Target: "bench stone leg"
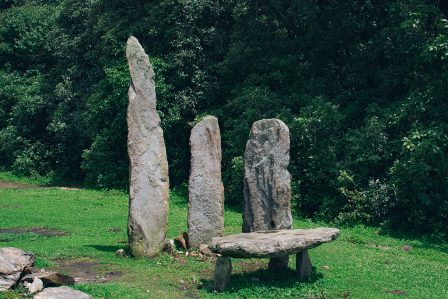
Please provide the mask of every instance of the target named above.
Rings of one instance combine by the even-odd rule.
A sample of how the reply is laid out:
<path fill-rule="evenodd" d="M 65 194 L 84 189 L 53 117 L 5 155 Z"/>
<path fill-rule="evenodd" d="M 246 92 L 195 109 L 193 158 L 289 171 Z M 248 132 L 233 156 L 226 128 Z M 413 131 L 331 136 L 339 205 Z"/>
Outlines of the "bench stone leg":
<path fill-rule="evenodd" d="M 285 273 L 285 272 L 288 268 L 289 256 L 287 255 L 285 256 L 283 256 L 275 258 L 270 258 L 268 266 L 268 268 L 271 272 L 272 271 L 279 273 Z"/>
<path fill-rule="evenodd" d="M 301 279 L 306 279 L 310 277 L 311 277 L 312 270 L 311 261 L 308 252 L 308 250 L 305 250 L 296 254 L 296 272 L 300 280 Z"/>
<path fill-rule="evenodd" d="M 219 291 L 220 291 L 224 290 L 227 286 L 229 282 L 232 268 L 230 257 L 223 256 L 219 256 L 216 261 L 214 276 L 214 290 Z"/>

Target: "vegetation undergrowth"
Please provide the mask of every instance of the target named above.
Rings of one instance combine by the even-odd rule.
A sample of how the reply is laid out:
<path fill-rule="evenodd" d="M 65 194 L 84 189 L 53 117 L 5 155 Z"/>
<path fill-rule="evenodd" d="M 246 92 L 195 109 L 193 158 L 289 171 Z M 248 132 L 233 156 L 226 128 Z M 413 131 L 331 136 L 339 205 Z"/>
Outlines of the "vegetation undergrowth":
<path fill-rule="evenodd" d="M 70 272 L 71 267 L 65 268 L 60 265 L 80 264 L 90 264 L 95 276 L 108 278 L 103 283 L 82 281 L 74 286 L 98 298 L 281 298 L 393 298 L 403 295 L 407 298 L 448 298 L 448 246 L 444 244 L 434 244 L 422 239 L 408 239 L 379 234 L 376 228 L 359 225 L 342 229 L 338 240 L 311 250 L 310 254 L 313 264 L 313 277 L 308 281 L 297 281 L 294 276 L 294 257 L 290 259 L 290 272 L 282 276 L 274 275 L 266 270 L 267 260 L 259 259 L 233 259 L 233 271 L 230 286 L 226 291 L 216 294 L 210 288 L 214 266 L 214 259 L 180 253 L 176 256 L 162 254 L 153 259 L 136 259 L 129 257 L 119 257 L 115 255 L 116 250 L 126 248 L 127 196 L 124 192 L 55 187 L 41 187 L 39 181 L 30 182 L 36 185 L 0 188 L 0 228 L 43 228 L 66 232 L 61 236 L 45 236 L 34 233 L 0 233 L 0 246 L 13 246 L 28 250 L 37 255 L 36 267 Z M 170 198 L 170 208 L 168 238 L 173 238 L 187 230 L 187 199 L 180 191 L 172 191 Z M 234 208 L 225 211 L 225 234 L 241 232 L 242 214 Z M 308 228 L 330 225 L 298 218 L 294 218 L 294 228 Z M 19 291 L 0 294 L 6 298 L 19 298 Z M 18 180 L 2 174 L 0 181 L 10 178 Z"/>

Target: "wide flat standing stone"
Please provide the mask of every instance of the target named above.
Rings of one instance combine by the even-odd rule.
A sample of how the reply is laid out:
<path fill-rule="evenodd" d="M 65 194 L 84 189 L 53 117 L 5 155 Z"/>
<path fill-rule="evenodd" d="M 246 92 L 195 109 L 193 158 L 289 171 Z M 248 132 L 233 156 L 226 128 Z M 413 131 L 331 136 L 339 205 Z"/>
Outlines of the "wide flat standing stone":
<path fill-rule="evenodd" d="M 290 174 L 288 170 L 290 145 L 289 130 L 287 126 L 279 119 L 263 119 L 254 123 L 251 129 L 249 139 L 247 143 L 244 158 L 244 200 L 243 223 L 243 232 L 249 232 L 265 230 L 269 230 L 288 229 L 292 228 Z"/>
<path fill-rule="evenodd" d="M 243 232 L 250 232 L 263 230 L 292 229 L 290 174 L 288 170 L 290 145 L 289 130 L 287 126 L 279 119 L 263 119 L 254 123 L 251 129 L 249 139 L 246 145 L 244 160 L 244 193 Z M 276 272 L 281 272 L 286 270 L 290 256 L 279 256 L 271 259 L 268 266 L 269 269 Z"/>

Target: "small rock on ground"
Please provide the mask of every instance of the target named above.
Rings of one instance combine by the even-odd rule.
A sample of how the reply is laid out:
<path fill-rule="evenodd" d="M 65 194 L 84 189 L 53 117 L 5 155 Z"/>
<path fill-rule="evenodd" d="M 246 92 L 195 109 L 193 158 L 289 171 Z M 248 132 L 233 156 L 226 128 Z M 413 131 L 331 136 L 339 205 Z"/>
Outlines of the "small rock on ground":
<path fill-rule="evenodd" d="M 60 287 L 50 288 L 45 289 L 34 297 L 34 299 L 88 299 L 92 299 L 93 297 L 83 292 L 64 286 Z"/>
<path fill-rule="evenodd" d="M 204 244 L 200 244 L 199 249 L 200 253 L 205 256 L 212 257 L 210 256 L 215 256 L 215 255 L 210 249 L 208 245 Z"/>
<path fill-rule="evenodd" d="M 123 257 L 125 256 L 125 252 L 124 249 L 118 249 L 116 252 L 116 256 Z"/>
<path fill-rule="evenodd" d="M 44 285 L 41 279 L 35 277 L 32 283 L 27 286 L 28 289 L 31 294 L 33 294 L 42 291 L 44 289 Z"/>

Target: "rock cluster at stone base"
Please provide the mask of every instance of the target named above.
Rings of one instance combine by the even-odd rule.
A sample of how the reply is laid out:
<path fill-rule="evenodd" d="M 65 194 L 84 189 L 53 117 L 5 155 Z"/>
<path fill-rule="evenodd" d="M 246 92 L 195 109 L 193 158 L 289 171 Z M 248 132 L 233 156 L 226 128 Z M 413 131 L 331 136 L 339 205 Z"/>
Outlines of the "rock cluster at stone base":
<path fill-rule="evenodd" d="M 33 294 L 37 293 L 33 298 L 42 299 L 87 299 L 94 298 L 87 294 L 62 285 L 74 283 L 74 278 L 54 272 L 32 272 L 37 269 L 32 268 L 36 257 L 31 253 L 18 248 L 10 247 L 0 248 L 0 292 L 5 291 L 14 287 L 20 283 L 29 290 L 29 294 Z M 52 287 L 48 288 L 48 286 L 61 286 L 59 287 Z"/>
<path fill-rule="evenodd" d="M 14 286 L 18 281 L 22 274 L 22 272 L 33 265 L 35 260 L 35 256 L 31 253 L 18 248 L 10 247 L 0 248 L 0 291 L 4 291 Z"/>

